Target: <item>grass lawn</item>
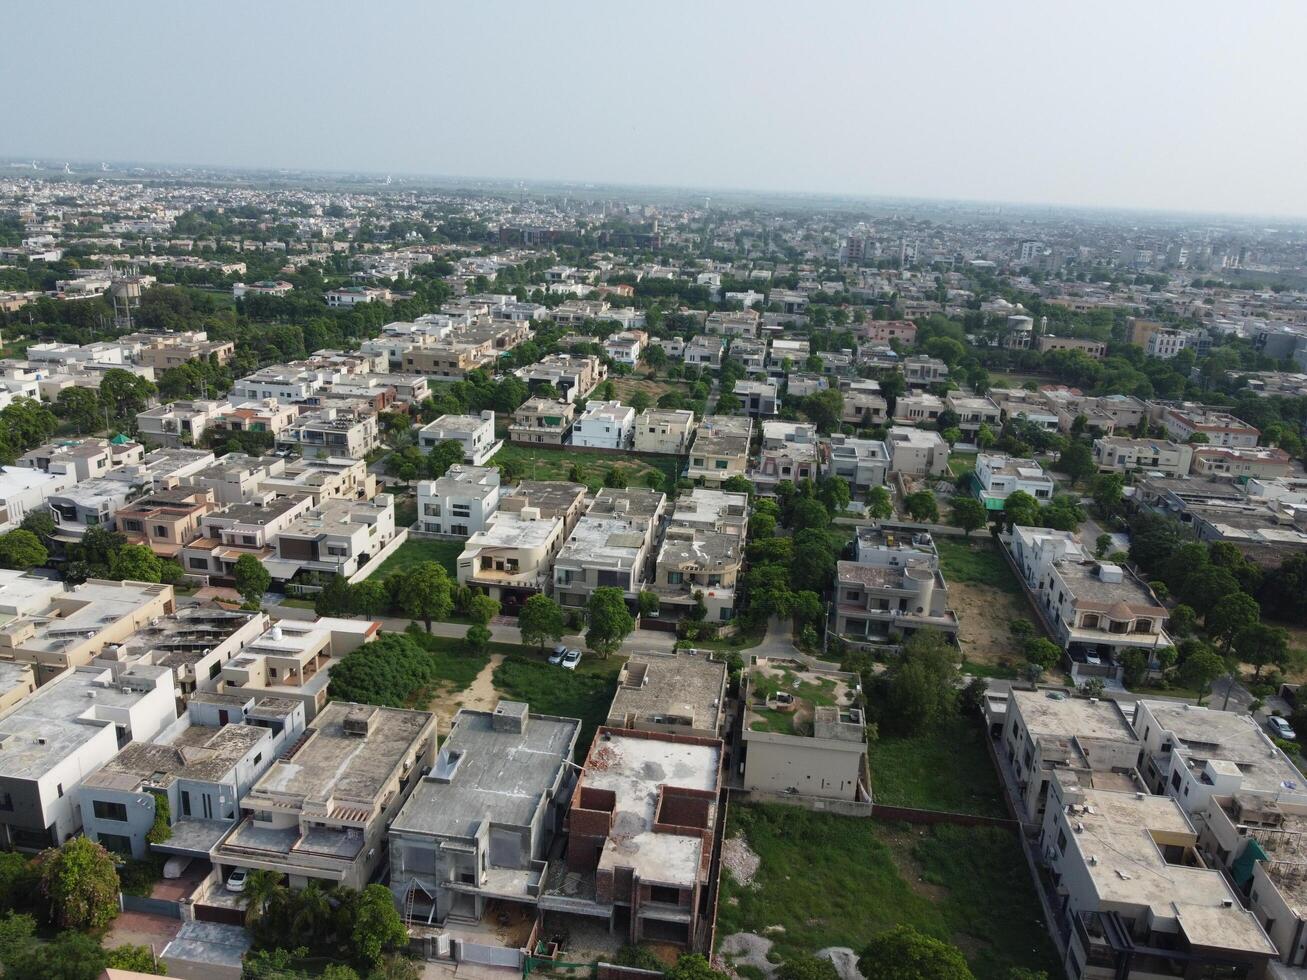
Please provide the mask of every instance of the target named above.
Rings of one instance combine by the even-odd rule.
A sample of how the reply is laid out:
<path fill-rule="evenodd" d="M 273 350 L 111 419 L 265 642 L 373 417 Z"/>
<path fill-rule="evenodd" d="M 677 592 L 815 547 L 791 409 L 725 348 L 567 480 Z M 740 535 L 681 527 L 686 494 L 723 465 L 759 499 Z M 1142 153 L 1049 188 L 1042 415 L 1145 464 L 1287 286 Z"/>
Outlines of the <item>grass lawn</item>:
<path fill-rule="evenodd" d="M 382 579 L 394 572 L 406 571 L 419 564 L 433 560 L 443 565 L 451 577 L 456 576 L 456 562 L 464 547 L 463 540 L 442 540 L 409 538 L 376 570 L 368 577 Z"/>
<path fill-rule="evenodd" d="M 983 662 L 964 660 L 961 666 L 961 673 L 968 675 L 987 678 L 1010 679 L 1017 678 L 1020 673 L 1015 664 L 1015 660 L 1019 658 L 1014 653 L 1012 662 L 1007 664 Z"/>
<path fill-rule="evenodd" d="M 756 647 L 763 639 L 765 635 L 765 628 L 759 628 L 755 630 L 742 630 L 728 637 L 711 639 L 698 639 L 691 641 L 683 641 L 686 645 L 699 649 L 722 651 L 741 650 Z"/>
<path fill-rule="evenodd" d="M 948 465 L 950 471 L 955 477 L 965 472 L 969 472 L 974 471 L 976 463 L 976 454 L 955 454 L 950 456 Z"/>
<path fill-rule="evenodd" d="M 743 833 L 762 862 L 751 887 L 742 887 L 724 872 L 719 910 L 718 937 L 744 932 L 768 935 L 776 943 L 772 953 L 780 959 L 834 945 L 860 949 L 875 935 L 903 923 L 961 947 L 979 980 L 1005 980 L 1012 966 L 1060 973 L 1020 847 L 1010 832 L 996 828 L 918 827 L 813 812 L 783 805 L 740 804 L 730 808 L 728 834 Z"/>
<path fill-rule="evenodd" d="M 536 713 L 581 719 L 582 723 L 577 745 L 577 759 L 583 759 L 599 725 L 605 721 L 617 684 L 617 678 L 625 658 L 611 656 L 607 661 L 588 653 L 574 672 L 549 664 L 537 654 L 524 655 L 523 648 L 513 648 L 514 652 L 496 668 L 493 679 L 496 689 L 507 698 L 527 702 Z"/>
<path fill-rule="evenodd" d="M 644 487 L 645 479 L 650 472 L 659 472 L 663 475 L 665 484 L 674 483 L 679 475 L 678 460 L 674 457 L 660 456 L 638 456 L 634 452 L 622 455 L 567 448 L 554 450 L 506 442 L 491 460 L 494 465 L 517 464 L 524 480 L 567 480 L 571 467 L 576 466 L 584 483 L 593 491 L 602 487 L 604 476 L 612 467 L 623 473 L 630 487 Z"/>
<path fill-rule="evenodd" d="M 975 583 L 991 585 L 1011 593 L 1020 594 L 1021 588 L 1006 560 L 989 537 L 983 533 L 969 540 L 940 536 L 934 540 L 940 555 L 941 569 L 949 582 Z"/>
<path fill-rule="evenodd" d="M 867 747 L 873 797 L 883 804 L 1001 817 L 1007 816 L 999 780 L 982 740 L 986 737 L 982 727 L 963 717 L 958 717 L 938 728 L 916 736 L 883 735 Z"/>

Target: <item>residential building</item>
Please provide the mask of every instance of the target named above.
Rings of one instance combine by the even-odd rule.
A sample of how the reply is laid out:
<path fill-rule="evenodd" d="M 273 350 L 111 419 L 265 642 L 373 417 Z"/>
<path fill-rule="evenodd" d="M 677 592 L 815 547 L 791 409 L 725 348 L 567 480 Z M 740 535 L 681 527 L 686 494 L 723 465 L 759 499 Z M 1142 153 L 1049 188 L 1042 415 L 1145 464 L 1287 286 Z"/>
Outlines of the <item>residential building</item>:
<path fill-rule="evenodd" d="M 499 508 L 484 529 L 471 535 L 457 562 L 457 578 L 460 585 L 468 585 L 498 600 L 508 609 L 513 610 L 532 595 L 547 590 L 550 584 L 553 560 L 580 518 L 586 487 L 578 484 L 522 481 L 512 493 L 502 496 Z"/>
<path fill-rule="evenodd" d="M 48 509 L 44 502 L 50 496 L 62 491 L 72 485 L 76 478 L 69 472 L 49 472 L 27 467 L 13 466 L 0 466 L 0 534 L 15 529 L 31 511 L 42 512 Z"/>
<path fill-rule="evenodd" d="M 625 330 L 608 337 L 603 344 L 604 353 L 615 362 L 634 368 L 638 365 L 643 350 L 648 340 L 647 334 L 640 330 Z"/>
<path fill-rule="evenodd" d="M 742 379 L 735 382 L 733 393 L 741 403 L 740 411 L 751 417 L 774 416 L 780 412 L 781 404 L 778 385 L 768 382 Z"/>
<path fill-rule="evenodd" d="M 633 446 L 635 423 L 635 409 L 615 401 L 590 401 L 572 427 L 571 444 L 577 447 L 616 450 L 629 450 Z"/>
<path fill-rule="evenodd" d="M 883 396 L 878 382 L 868 379 L 851 379 L 840 384 L 844 399 L 841 421 L 859 428 L 869 428 L 885 424 L 888 420 L 888 402 Z"/>
<path fill-rule="evenodd" d="M 536 907 L 547 872 L 550 846 L 563 825 L 569 791 L 574 782 L 572 757 L 581 723 L 577 720 L 530 713 L 527 704 L 500 700 L 493 711 L 459 710 L 431 768 L 418 782 L 389 829 L 390 887 L 408 920 L 441 923 L 448 921 L 480 922 L 491 902 L 509 902 Z"/>
<path fill-rule="evenodd" d="M 418 431 L 418 443 L 422 449 L 428 451 L 447 441 L 459 442 L 464 452 L 464 462 L 478 467 L 483 465 L 502 447 L 502 440 L 497 440 L 495 433 L 495 413 L 486 409 L 478 415 L 443 415 L 424 426 Z"/>
<path fill-rule="evenodd" d="M 1043 470 L 1039 463 L 1032 458 L 1016 458 L 1001 454 L 981 453 L 977 455 L 974 473 L 976 486 L 975 495 L 989 511 L 1002 510 L 1007 497 L 1016 492 L 1024 492 L 1042 504 L 1051 501 L 1055 488 L 1055 483 Z"/>
<path fill-rule="evenodd" d="M 802 367 L 809 357 L 810 346 L 807 340 L 778 337 L 771 342 L 766 364 L 767 373 L 774 378 L 783 378 L 791 371 Z"/>
<path fill-rule="evenodd" d="M 959 621 L 949 604 L 948 589 L 940 568 L 937 551 L 929 534 L 894 530 L 879 525 L 857 529 L 856 561 L 837 561 L 834 612 L 834 629 L 839 635 L 866 642 L 882 643 L 895 642 L 919 629 L 929 628 L 951 636 L 958 634 Z"/>
<path fill-rule="evenodd" d="M 251 502 L 260 495 L 260 488 L 264 478 L 285 473 L 286 461 L 282 456 L 270 456 L 257 457 L 237 452 L 228 454 L 179 479 L 180 486 L 206 490 L 212 493 L 216 503 L 221 506 Z"/>
<path fill-rule="evenodd" d="M 261 612 L 228 609 L 215 602 L 183 607 L 140 628 L 122 643 L 105 647 L 93 662 L 102 666 L 117 663 L 147 663 L 167 667 L 173 671 L 175 688 L 181 698 L 188 698 L 197 693 L 216 692 L 221 685 L 221 667 L 267 629 L 270 617 Z"/>
<path fill-rule="evenodd" d="M 918 326 L 911 320 L 868 320 L 854 327 L 856 335 L 863 341 L 880 344 L 888 344 L 897 339 L 905 348 L 914 346 Z"/>
<path fill-rule="evenodd" d="M 902 373 L 909 387 L 927 387 L 931 385 L 945 383 L 948 379 L 949 371 L 947 365 L 942 360 L 924 355 L 913 355 L 903 359 L 901 366 Z"/>
<path fill-rule="evenodd" d="M 657 556 L 654 580 L 650 587 L 660 598 L 660 615 L 680 619 L 695 609 L 700 601 L 704 604 L 706 620 L 723 623 L 733 618 L 736 586 L 742 567 L 749 514 L 747 495 L 695 487 L 691 494 L 678 497 Z"/>
<path fill-rule="evenodd" d="M 369 464 L 363 459 L 328 456 L 329 457 L 290 459 L 279 472 L 264 476 L 259 485 L 259 491 L 293 499 L 307 499 L 315 507 L 328 499 L 357 500 L 368 500 L 377 496 L 377 479 L 369 470 Z"/>
<path fill-rule="evenodd" d="M 1170 328 L 1165 328 L 1160 330 L 1153 331 L 1148 337 L 1144 346 L 1145 354 L 1150 357 L 1161 359 L 1169 359 L 1174 357 L 1188 346 L 1191 336 L 1189 332 Z"/>
<path fill-rule="evenodd" d="M 1283 804 L 1307 805 L 1307 789 L 1294 765 L 1251 715 L 1169 701 L 1139 700 L 1133 707 L 1132 725 L 1143 746 L 1143 759 L 1139 773 L 1154 793 L 1171 796 L 1190 815 L 1206 811 L 1213 797 L 1237 794 Z"/>
<path fill-rule="evenodd" d="M 212 429 L 219 431 L 268 433 L 275 436 L 291 426 L 300 417 L 296 405 L 281 403 L 274 397 L 240 402 L 218 413 L 211 423 Z"/>
<path fill-rule="evenodd" d="M 288 282 L 276 280 L 263 280 L 248 284 L 240 282 L 233 284 L 232 292 L 233 298 L 240 299 L 250 296 L 264 296 L 281 297 L 289 294 L 293 289 L 293 285 Z"/>
<path fill-rule="evenodd" d="M 236 381 L 228 395 L 233 404 L 249 401 L 274 399 L 283 404 L 304 403 L 322 387 L 322 380 L 317 372 L 293 371 L 283 366 L 270 366 Z"/>
<path fill-rule="evenodd" d="M 417 485 L 418 529 L 426 533 L 465 537 L 484 530 L 490 518 L 496 511 L 500 498 L 500 470 L 496 467 L 480 467 L 455 464 L 441 477 L 433 481 L 420 481 Z"/>
<path fill-rule="evenodd" d="M 258 637 L 244 645 L 236 656 L 224 662 L 220 670 L 219 693 L 242 694 L 254 691 L 303 704 L 307 720 L 313 720 L 326 706 L 330 667 L 340 658 L 376 638 L 381 625 L 374 621 L 323 617 L 311 622 L 284 620 L 272 623 Z"/>
<path fill-rule="evenodd" d="M 870 803 L 865 720 L 858 702 L 860 683 L 857 674 L 803 668 L 794 661 L 754 657 L 742 683 L 743 725 L 743 788 L 756 793 Z"/>
<path fill-rule="evenodd" d="M 46 504 L 56 526 L 55 537 L 70 544 L 79 541 L 89 527 L 97 526 L 115 530 L 115 514 L 147 490 L 144 483 L 136 483 L 130 476 L 119 470 L 112 477 L 83 480 L 47 497 Z"/>
<path fill-rule="evenodd" d="M 184 546 L 201 535 L 202 516 L 218 508 L 212 491 L 193 487 L 180 487 L 173 489 L 156 491 L 136 499 L 116 512 L 114 521 L 130 543 L 147 545 L 156 555 L 168 558 L 177 557 Z"/>
<path fill-rule="evenodd" d="M 948 474 L 949 445 L 938 432 L 905 426 L 892 426 L 889 430 L 886 441 L 889 453 L 891 472 L 901 473 L 905 476 L 920 479 Z"/>
<path fill-rule="evenodd" d="M 644 654 L 630 659 L 623 665 L 605 724 L 611 728 L 638 731 L 651 731 L 711 738 L 720 737 L 724 720 L 727 677 L 727 663 L 712 656 L 711 651 L 681 650 L 665 655 Z"/>
<path fill-rule="evenodd" d="M 1057 773 L 1052 782 L 1038 846 L 1052 882 L 1051 906 L 1059 911 L 1056 926 L 1067 936 L 1064 966 L 1070 976 L 1141 980 L 1161 976 L 1184 977 L 1217 976 L 1255 980 L 1266 975 L 1267 964 L 1276 954 L 1275 947 L 1219 870 L 1205 866 L 1196 849 L 1197 835 L 1182 809 L 1171 799 L 1121 787 L 1105 789 L 1083 784 L 1071 774 Z"/>
<path fill-rule="evenodd" d="M 0 714 L 6 713 L 35 691 L 37 686 L 35 672 L 32 665 L 0 660 Z"/>
<path fill-rule="evenodd" d="M 728 356 L 744 365 L 747 374 L 766 374 L 766 367 L 768 344 L 766 340 L 740 336 L 731 339 Z"/>
<path fill-rule="evenodd" d="M 599 728 L 570 801 L 566 863 L 550 864 L 539 902 L 540 909 L 597 918 L 618 931 L 619 940 L 633 945 L 648 942 L 670 943 L 706 953 L 710 944 L 706 899 L 716 873 L 712 857 L 724 750 L 720 740 L 652 732 Z"/>
<path fill-rule="evenodd" d="M 0 718 L 0 839 L 7 848 L 37 850 L 60 845 L 82 827 L 82 816 L 76 804 L 78 790 L 84 778 L 134 740 L 148 740 L 176 719 L 176 701 L 169 670 L 153 666 L 134 666 L 119 670 L 84 667 L 60 673 Z"/>
<path fill-rule="evenodd" d="M 539 387 L 550 386 L 557 392 L 560 399 L 568 403 L 587 397 L 607 376 L 607 368 L 599 358 L 591 355 L 553 354 L 515 372 L 533 391 Z"/>
<path fill-rule="evenodd" d="M 215 426 L 218 419 L 231 410 L 231 406 L 226 400 L 196 400 L 192 401 L 177 401 L 157 406 L 138 413 L 136 417 L 138 432 L 145 442 L 166 447 L 191 446 L 198 444 L 206 431 Z"/>
<path fill-rule="evenodd" d="M 1068 350 L 1078 351 L 1095 360 L 1102 360 L 1106 353 L 1107 347 L 1106 342 L 1084 338 L 1062 337 L 1049 334 L 1043 334 L 1036 339 L 1037 349 L 1041 352 Z"/>
<path fill-rule="evenodd" d="M 510 440 L 522 443 L 561 446 L 566 444 L 575 418 L 576 408 L 573 403 L 533 396 L 515 410 L 509 429 Z"/>
<path fill-rule="evenodd" d="M 172 585 L 92 579 L 72 586 L 20 572 L 0 571 L 0 611 L 9 617 L 0 627 L 0 659 L 34 665 L 37 682 L 43 685 L 71 667 L 86 666 L 107 647 L 123 643 L 155 619 L 173 612 L 176 606 Z"/>
<path fill-rule="evenodd" d="M 267 870 L 286 875 L 291 888 L 300 888 L 312 880 L 359 890 L 372 880 L 384 857 L 387 829 L 434 758 L 436 720 L 432 713 L 332 701 L 308 726 L 303 737 L 257 781 L 241 802 L 242 820 L 213 846 L 210 857 L 224 879 L 236 867 Z"/>
<path fill-rule="evenodd" d="M 1193 405 L 1174 407 L 1162 406 L 1160 420 L 1170 437 L 1178 442 L 1188 442 L 1192 436 L 1200 434 L 1206 437 L 1208 446 L 1255 447 L 1260 437 L 1260 430 L 1226 412 Z"/>
<path fill-rule="evenodd" d="M 276 442 L 279 448 L 296 450 L 306 458 L 346 457 L 352 459 L 363 459 L 374 450 L 381 447 L 381 438 L 376 415 L 363 415 L 330 407 L 301 415 L 290 427 L 277 435 Z"/>
<path fill-rule="evenodd" d="M 275 537 L 276 558 L 265 559 L 264 564 L 276 579 L 287 580 L 298 577 L 313 581 L 323 581 L 336 575 L 349 579 L 362 569 L 394 539 L 396 533 L 393 495 L 381 494 L 369 501 L 328 499 L 286 526 Z"/>
<path fill-rule="evenodd" d="M 900 424 L 917 426 L 936 422 L 939 417 L 948 407 L 944 399 L 938 396 L 924 391 L 899 396 L 895 403 L 894 421 Z"/>
<path fill-rule="evenodd" d="M 732 337 L 757 337 L 760 323 L 760 315 L 756 310 L 747 309 L 737 312 L 715 312 L 708 315 L 705 321 L 705 332 L 710 335 L 716 335 Z"/>
<path fill-rule="evenodd" d="M 263 492 L 249 503 L 235 504 L 205 514 L 201 519 L 202 535 L 184 546 L 181 552 L 181 562 L 185 571 L 193 576 L 206 576 L 212 579 L 234 581 L 234 566 L 242 555 L 251 554 L 263 562 L 274 556 L 276 535 L 313 507 L 311 497 L 274 497 L 271 493 Z"/>
<path fill-rule="evenodd" d="M 302 705 L 273 698 L 256 699 L 223 695 L 200 695 L 189 703 L 186 715 L 150 741 L 134 741 L 84 779 L 76 794 L 85 835 L 116 854 L 142 860 L 153 851 L 207 861 L 210 849 L 236 823 L 239 801 L 285 749 L 299 738 L 306 725 Z M 160 801 L 166 801 L 170 835 L 165 841 L 148 842 Z"/>
<path fill-rule="evenodd" d="M 997 436 L 1002 429 L 1001 411 L 991 398 L 983 396 L 967 396 L 952 391 L 945 399 L 947 408 L 958 416 L 958 427 L 962 432 L 965 441 L 974 442 L 981 426 L 986 426 Z"/>
<path fill-rule="evenodd" d="M 662 492 L 649 489 L 618 489 L 602 488 L 586 513 L 578 521 L 554 560 L 553 591 L 558 602 L 565 607 L 585 608 L 595 588 L 618 587 L 632 603 L 643 586 L 667 498 Z"/>
<path fill-rule="evenodd" d="M 885 443 L 877 440 L 855 438 L 838 432 L 830 436 L 828 453 L 824 465 L 825 474 L 838 477 L 849 483 L 853 498 L 860 498 L 873 487 L 884 485 L 890 465 L 889 451 Z"/>
<path fill-rule="evenodd" d="M 1140 756 L 1140 742 L 1118 702 L 1112 699 L 1081 699 L 1053 690 L 1012 690 L 1007 691 L 1005 716 L 999 749 L 1016 778 L 1018 818 L 1027 825 L 1043 822 L 1051 782 L 1057 773 L 1069 773 L 1085 785 L 1134 791 L 1133 780 Z"/>
<path fill-rule="evenodd" d="M 1170 613 L 1146 584 L 1127 569 L 1112 563 L 1093 561 L 1071 532 L 1043 528 L 1015 527 L 1006 543 L 1022 582 L 1050 635 L 1069 654 L 1072 678 L 1077 682 L 1094 676 L 1119 681 L 1122 675 L 1115 655 L 1130 647 L 1151 650 L 1172 645 L 1164 627 Z"/>
<path fill-rule="evenodd" d="M 393 298 L 391 291 L 383 287 L 379 288 L 367 287 L 359 285 L 351 285 L 327 291 L 325 297 L 328 307 L 350 307 L 364 303 L 375 302 L 390 303 Z"/>
<path fill-rule="evenodd" d="M 694 426 L 694 413 L 687 409 L 677 410 L 647 409 L 636 417 L 634 431 L 634 448 L 637 453 L 650 454 L 682 455 L 688 450 Z"/>
<path fill-rule="evenodd" d="M 786 481 L 796 484 L 803 480 L 817 480 L 821 456 L 816 428 L 810 424 L 778 421 L 764 421 L 762 425 L 763 436 L 757 468 L 748 476 L 761 493 L 771 492 L 778 483 Z"/>
<path fill-rule="evenodd" d="M 1208 477 L 1229 477 L 1242 481 L 1250 479 L 1278 479 L 1289 475 L 1293 467 L 1292 457 L 1279 447 L 1241 447 L 1196 445 L 1192 449 L 1192 471 L 1194 475 Z"/>
<path fill-rule="evenodd" d="M 1193 456 L 1193 447 L 1186 443 L 1178 443 L 1164 440 L 1108 436 L 1093 440 L 1093 457 L 1099 472 L 1115 472 L 1122 473 L 1138 471 L 1157 472 L 1169 476 L 1183 476 L 1189 472 Z"/>
<path fill-rule="evenodd" d="M 712 486 L 720 486 L 723 481 L 734 476 L 745 476 L 747 472 L 753 425 L 752 419 L 745 417 L 710 415 L 704 417 L 695 430 L 695 437 L 686 474 L 690 480 Z"/>
<path fill-rule="evenodd" d="M 685 345 L 683 357 L 685 363 L 697 366 L 702 369 L 717 370 L 721 368 L 724 349 L 724 340 L 719 336 L 701 334 L 695 336 Z"/>
<path fill-rule="evenodd" d="M 92 438 L 54 441 L 36 448 L 20 456 L 16 462 L 18 466 L 31 468 L 50 473 L 62 473 L 71 475 L 76 483 L 107 476 L 111 471 L 144 462 L 145 447 L 120 435 L 116 440 Z"/>

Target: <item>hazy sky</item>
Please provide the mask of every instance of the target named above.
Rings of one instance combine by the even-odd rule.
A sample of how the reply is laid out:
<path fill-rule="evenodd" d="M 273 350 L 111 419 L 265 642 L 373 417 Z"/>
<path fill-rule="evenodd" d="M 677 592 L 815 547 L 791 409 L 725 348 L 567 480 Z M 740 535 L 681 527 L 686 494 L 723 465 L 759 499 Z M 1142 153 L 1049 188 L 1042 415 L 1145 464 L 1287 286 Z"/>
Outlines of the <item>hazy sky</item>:
<path fill-rule="evenodd" d="M 849 0 L 845 2 L 514 2 L 352 2 L 63 2 L 6 3 L 0 78 L 0 155 L 570 180 L 1307 215 L 1307 56 L 1307 2 L 998 0 Z"/>

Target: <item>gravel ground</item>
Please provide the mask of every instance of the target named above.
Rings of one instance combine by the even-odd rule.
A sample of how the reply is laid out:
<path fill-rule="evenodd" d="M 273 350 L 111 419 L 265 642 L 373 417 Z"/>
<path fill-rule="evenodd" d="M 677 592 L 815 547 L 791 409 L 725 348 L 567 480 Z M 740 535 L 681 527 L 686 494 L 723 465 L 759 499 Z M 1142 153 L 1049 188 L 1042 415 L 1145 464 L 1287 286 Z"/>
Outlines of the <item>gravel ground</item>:
<path fill-rule="evenodd" d="M 718 950 L 723 961 L 729 966 L 751 966 L 761 970 L 766 977 L 772 978 L 778 967 L 766 957 L 773 944 L 772 940 L 752 933 L 736 933 L 723 939 Z"/>
<path fill-rule="evenodd" d="M 752 851 L 744 837 L 738 835 L 728 839 L 723 845 L 721 858 L 723 866 L 730 871 L 735 881 L 744 887 L 752 884 L 761 862 L 759 855 Z"/>
<path fill-rule="evenodd" d="M 820 959 L 827 959 L 832 962 L 841 980 L 865 980 L 857 968 L 858 953 L 847 947 L 828 947 L 817 951 L 814 955 Z"/>

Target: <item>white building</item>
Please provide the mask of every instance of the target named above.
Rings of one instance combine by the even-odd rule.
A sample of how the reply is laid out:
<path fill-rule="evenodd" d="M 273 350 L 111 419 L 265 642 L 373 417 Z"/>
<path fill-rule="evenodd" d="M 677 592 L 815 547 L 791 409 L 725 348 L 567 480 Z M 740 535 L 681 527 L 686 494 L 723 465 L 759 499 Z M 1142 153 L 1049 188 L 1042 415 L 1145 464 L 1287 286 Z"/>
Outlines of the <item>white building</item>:
<path fill-rule="evenodd" d="M 46 510 L 44 503 L 46 498 L 69 487 L 73 481 L 73 476 L 67 472 L 45 472 L 32 468 L 13 466 L 0 466 L 0 533 L 6 532 L 18 526 L 29 512 Z"/>
<path fill-rule="evenodd" d="M 979 453 L 976 458 L 975 475 L 978 483 L 977 496 L 988 510 L 1001 510 L 1007 497 L 1016 492 L 1025 492 L 1042 504 L 1051 500 L 1055 489 L 1054 481 L 1045 473 L 1037 461 L 1029 458 L 1016 458 L 1001 454 Z"/>
<path fill-rule="evenodd" d="M 455 464 L 439 479 L 419 482 L 417 486 L 418 529 L 426 533 L 466 537 L 484 530 L 490 517 L 497 511 L 500 497 L 500 473 L 497 467 L 464 466 Z"/>
<path fill-rule="evenodd" d="M 464 462 L 480 467 L 502 447 L 502 441 L 495 438 L 495 416 L 493 411 L 486 410 L 477 415 L 442 415 L 419 430 L 418 437 L 420 448 L 428 451 L 446 441 L 457 441 L 464 448 Z"/>
<path fill-rule="evenodd" d="M 571 444 L 578 447 L 623 450 L 630 449 L 633 445 L 635 425 L 635 413 L 633 408 L 623 405 L 618 401 L 591 401 L 572 426 Z"/>

